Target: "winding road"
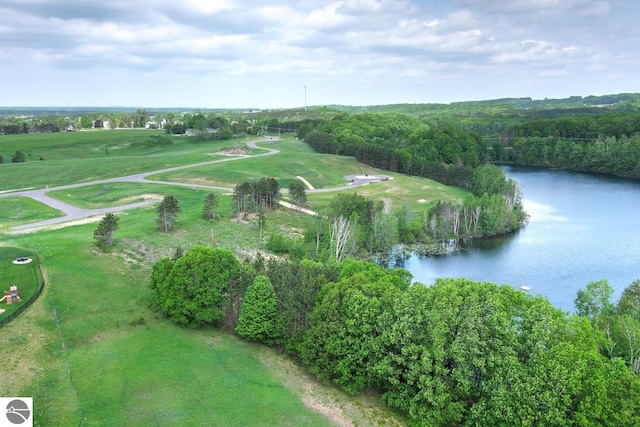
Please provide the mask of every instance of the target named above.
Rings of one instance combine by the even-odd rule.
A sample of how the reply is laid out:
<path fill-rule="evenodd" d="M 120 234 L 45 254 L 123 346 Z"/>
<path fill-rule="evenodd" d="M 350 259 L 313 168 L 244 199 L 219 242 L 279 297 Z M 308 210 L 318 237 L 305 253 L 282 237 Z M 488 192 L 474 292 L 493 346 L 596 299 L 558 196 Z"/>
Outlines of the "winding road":
<path fill-rule="evenodd" d="M 107 213 L 145 206 L 156 203 L 158 200 L 150 200 L 105 208 L 93 209 L 84 209 L 63 202 L 47 195 L 47 192 L 109 183 L 126 182 L 132 182 L 178 186 L 216 190 L 233 191 L 232 188 L 166 181 L 161 181 L 148 179 L 148 176 L 169 172 L 213 164 L 239 160 L 250 158 L 278 154 L 279 150 L 270 148 L 258 147 L 256 143 L 276 141 L 280 138 L 272 137 L 247 141 L 249 148 L 265 150 L 265 152 L 257 155 L 249 155 L 233 157 L 173 167 L 120 177 L 46 188 L 47 189 L 35 189 L 11 191 L 0 193 L 0 198 L 21 196 L 31 198 L 63 212 L 65 216 L 10 227 L 11 230 L 27 230 L 81 219 L 89 217 L 103 215 Z M 383 175 L 349 175 L 344 178 L 350 181 L 350 185 L 328 188 L 323 188 L 308 190 L 307 193 L 338 191 L 368 184 L 375 181 L 386 180 L 390 178 Z"/>

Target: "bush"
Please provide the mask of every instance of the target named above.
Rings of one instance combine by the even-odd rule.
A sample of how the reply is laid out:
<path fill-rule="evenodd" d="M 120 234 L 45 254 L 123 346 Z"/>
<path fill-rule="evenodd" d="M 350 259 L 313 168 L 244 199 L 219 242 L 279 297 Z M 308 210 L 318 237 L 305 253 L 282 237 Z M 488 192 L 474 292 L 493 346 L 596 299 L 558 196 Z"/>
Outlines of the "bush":
<path fill-rule="evenodd" d="M 15 153 L 12 157 L 12 163 L 26 162 L 25 161 L 25 154 L 18 150 Z"/>
<path fill-rule="evenodd" d="M 271 235 L 267 244 L 267 249 L 277 254 L 285 254 L 290 252 L 293 243 L 292 239 L 286 238 L 279 233 Z"/>

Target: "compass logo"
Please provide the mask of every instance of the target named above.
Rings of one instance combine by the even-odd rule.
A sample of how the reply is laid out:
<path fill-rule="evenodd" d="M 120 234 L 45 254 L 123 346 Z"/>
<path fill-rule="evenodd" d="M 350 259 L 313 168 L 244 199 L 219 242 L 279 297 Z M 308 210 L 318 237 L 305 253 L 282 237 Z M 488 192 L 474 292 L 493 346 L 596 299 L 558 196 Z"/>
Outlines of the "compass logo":
<path fill-rule="evenodd" d="M 32 398 L 14 397 L 16 398 L 0 398 L 0 409 L 3 411 L 0 414 L 0 427 L 13 427 L 17 426 L 26 427 L 33 427 L 32 406 Z"/>

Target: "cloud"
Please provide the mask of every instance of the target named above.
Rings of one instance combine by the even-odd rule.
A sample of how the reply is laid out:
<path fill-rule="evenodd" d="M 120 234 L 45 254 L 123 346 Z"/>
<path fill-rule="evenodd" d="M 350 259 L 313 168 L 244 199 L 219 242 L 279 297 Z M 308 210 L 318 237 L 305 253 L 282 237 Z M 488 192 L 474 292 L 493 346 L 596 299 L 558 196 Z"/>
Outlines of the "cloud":
<path fill-rule="evenodd" d="M 0 56 L 17 69 L 38 63 L 40 68 L 101 72 L 101 76 L 117 75 L 164 75 L 167 82 L 184 85 L 189 79 L 215 81 L 242 79 L 244 86 L 254 84 L 251 80 L 335 82 L 336 87 L 354 87 L 358 81 L 394 83 L 401 91 L 425 80 L 458 83 L 462 87 L 481 78 L 492 80 L 509 76 L 514 80 L 541 76 L 545 82 L 570 78 L 574 69 L 599 70 L 638 65 L 637 44 L 638 31 L 632 21 L 639 8 L 634 2 L 616 3 L 599 0 L 452 0 L 428 4 L 414 0 L 283 0 L 277 4 L 258 0 L 118 0 L 103 2 L 76 0 L 4 0 L 0 6 Z"/>
<path fill-rule="evenodd" d="M 559 16 L 569 14 L 588 15 L 596 15 L 600 16 L 609 12 L 610 6 L 609 1 L 599 0 L 511 0 L 507 1 L 499 0 L 455 0 L 453 3 L 460 7 L 476 9 L 485 12 L 495 14 L 513 14 L 526 15 Z"/>

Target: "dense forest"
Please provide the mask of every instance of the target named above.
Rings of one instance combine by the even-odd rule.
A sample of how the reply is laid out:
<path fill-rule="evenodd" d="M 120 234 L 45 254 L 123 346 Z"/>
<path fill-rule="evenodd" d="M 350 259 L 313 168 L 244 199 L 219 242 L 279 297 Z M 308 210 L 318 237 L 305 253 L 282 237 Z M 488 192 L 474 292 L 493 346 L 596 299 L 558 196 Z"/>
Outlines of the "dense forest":
<path fill-rule="evenodd" d="M 426 177 L 450 185 L 469 188 L 469 179 L 474 168 L 488 162 L 549 167 L 608 174 L 632 178 L 640 178 L 640 96 L 636 94 L 622 94 L 599 97 L 574 97 L 562 100 L 535 101 L 528 99 L 516 99 L 470 102 L 445 105 L 435 104 L 404 104 L 384 106 L 343 108 L 345 112 L 301 122 L 291 122 L 286 125 L 298 128 L 298 137 L 304 140 L 318 152 L 353 156 L 359 161 L 379 168 L 412 175 Z"/>
<path fill-rule="evenodd" d="M 352 395 L 366 388 L 378 390 L 388 405 L 406 415 L 412 425 L 437 426 L 468 425 L 586 425 L 634 426 L 639 424 L 640 379 L 638 375 L 640 326 L 639 281 L 630 284 L 617 304 L 609 302 L 610 290 L 605 282 L 593 282 L 576 296 L 577 315 L 569 316 L 550 305 L 544 297 L 528 295 L 507 285 L 473 282 L 463 279 L 441 279 L 429 287 L 411 281 L 409 273 L 401 269 L 386 270 L 374 263 L 347 259 L 341 263 L 257 258 L 240 262 L 227 250 L 197 246 L 185 253 L 155 263 L 150 283 L 157 309 L 176 322 L 189 327 L 216 325 L 252 341 L 277 346 L 305 365 L 317 378 L 334 383 Z"/>

